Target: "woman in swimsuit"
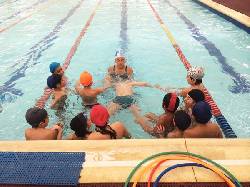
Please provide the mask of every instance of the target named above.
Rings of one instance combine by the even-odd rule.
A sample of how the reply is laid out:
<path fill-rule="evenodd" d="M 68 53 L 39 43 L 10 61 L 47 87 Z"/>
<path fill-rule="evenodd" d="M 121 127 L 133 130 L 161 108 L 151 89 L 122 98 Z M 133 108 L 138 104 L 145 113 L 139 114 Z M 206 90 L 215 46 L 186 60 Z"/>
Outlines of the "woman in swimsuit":
<path fill-rule="evenodd" d="M 106 78 L 107 81 L 114 82 L 118 82 L 118 81 L 130 79 L 133 73 L 133 69 L 125 64 L 126 60 L 124 56 L 122 55 L 120 51 L 117 51 L 115 57 L 115 65 L 109 67 L 108 70 L 108 76 Z"/>

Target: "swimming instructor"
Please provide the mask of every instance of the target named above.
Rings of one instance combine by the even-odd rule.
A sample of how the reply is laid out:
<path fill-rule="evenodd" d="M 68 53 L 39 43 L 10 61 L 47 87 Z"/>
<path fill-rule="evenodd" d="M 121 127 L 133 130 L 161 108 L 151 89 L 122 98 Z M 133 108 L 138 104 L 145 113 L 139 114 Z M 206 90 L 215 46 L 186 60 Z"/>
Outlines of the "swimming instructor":
<path fill-rule="evenodd" d="M 109 67 L 108 70 L 108 74 L 107 79 L 112 82 L 118 82 L 122 80 L 125 80 L 130 79 L 133 73 L 133 69 L 130 67 L 126 65 L 126 60 L 124 56 L 120 50 L 117 50 L 115 56 L 115 63 L 114 65 Z"/>

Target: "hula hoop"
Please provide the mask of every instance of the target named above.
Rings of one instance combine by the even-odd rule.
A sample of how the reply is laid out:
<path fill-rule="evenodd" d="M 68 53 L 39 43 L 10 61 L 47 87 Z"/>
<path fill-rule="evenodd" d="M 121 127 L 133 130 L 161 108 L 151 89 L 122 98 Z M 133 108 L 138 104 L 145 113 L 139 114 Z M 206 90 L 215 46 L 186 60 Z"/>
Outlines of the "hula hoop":
<path fill-rule="evenodd" d="M 183 164 L 177 164 L 167 168 L 163 171 L 162 171 L 158 177 L 157 178 L 153 185 L 153 187 L 157 187 L 159 183 L 161 178 L 168 172 L 176 168 L 181 167 L 192 166 L 203 167 L 207 169 L 209 169 L 199 164 L 195 163 L 185 163 Z"/>
<path fill-rule="evenodd" d="M 136 176 L 135 180 L 134 181 L 133 187 L 137 187 L 136 186 L 141 177 L 145 172 L 145 171 L 150 169 L 152 166 L 152 165 L 156 164 L 160 161 L 164 160 L 162 163 L 165 161 L 170 160 L 186 160 L 194 162 L 202 165 L 210 169 L 211 170 L 223 179 L 230 187 L 234 187 L 236 185 L 226 176 L 217 168 L 212 165 L 205 162 L 200 159 L 194 158 L 190 156 L 179 156 L 181 155 L 175 156 L 171 156 L 171 155 L 169 156 L 165 156 L 155 160 L 156 161 L 153 161 L 139 171 L 139 172 Z"/>
<path fill-rule="evenodd" d="M 125 182 L 124 187 L 128 187 L 128 185 L 131 179 L 137 170 L 145 163 L 150 160 L 159 156 L 168 155 L 175 155 L 173 154 L 181 155 L 185 155 L 192 156 L 197 158 L 202 159 L 216 166 L 225 172 L 228 177 L 231 178 L 232 182 L 233 180 L 236 185 L 237 183 L 237 186 L 242 187 L 242 186 L 238 180 L 227 170 L 222 166 L 211 160 L 207 158 L 193 153 L 185 152 L 180 152 L 177 151 L 173 152 L 164 152 L 153 155 L 145 159 L 138 164 L 131 172 Z"/>

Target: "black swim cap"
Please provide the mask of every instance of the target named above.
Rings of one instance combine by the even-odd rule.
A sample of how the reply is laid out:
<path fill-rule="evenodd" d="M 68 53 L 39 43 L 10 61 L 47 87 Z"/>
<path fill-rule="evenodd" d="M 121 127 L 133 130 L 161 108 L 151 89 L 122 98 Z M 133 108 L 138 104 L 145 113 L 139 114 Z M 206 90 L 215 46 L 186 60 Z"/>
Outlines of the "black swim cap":
<path fill-rule="evenodd" d="M 188 94 L 196 103 L 200 101 L 204 101 L 205 100 L 205 96 L 203 92 L 201 90 L 197 89 L 192 89 L 192 90 L 188 92 Z"/>

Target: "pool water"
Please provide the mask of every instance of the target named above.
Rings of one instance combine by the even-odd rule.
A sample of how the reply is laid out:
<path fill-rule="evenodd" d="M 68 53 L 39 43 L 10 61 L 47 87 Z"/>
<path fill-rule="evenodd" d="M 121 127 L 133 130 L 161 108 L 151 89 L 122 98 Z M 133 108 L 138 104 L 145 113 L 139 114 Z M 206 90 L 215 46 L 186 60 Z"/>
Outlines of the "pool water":
<path fill-rule="evenodd" d="M 24 130 L 29 127 L 24 118 L 26 110 L 34 105 L 36 100 L 41 96 L 46 85 L 46 80 L 50 73 L 48 68 L 51 61 L 58 61 L 63 63 L 76 39 L 92 13 L 98 1 L 92 0 L 57 0 L 1 0 L 0 5 L 0 110 L 0 140 L 9 140 L 24 139 Z M 152 4 L 174 36 L 186 57 L 193 66 L 202 66 L 205 70 L 204 82 L 225 117 L 238 137 L 250 137 L 250 108 L 249 104 L 250 94 L 250 35 L 221 17 L 213 13 L 191 0 L 151 0 Z M 101 86 L 108 67 L 113 64 L 116 49 L 123 49 L 127 58 L 127 64 L 134 69 L 134 78 L 139 81 L 146 81 L 152 84 L 158 84 L 168 87 L 183 87 L 188 86 L 186 80 L 186 71 L 166 35 L 155 18 L 146 0 L 111 0 L 102 1 L 76 52 L 73 57 L 65 75 L 69 78 L 69 88 L 74 91 L 74 84 L 83 70 L 87 70 L 93 74 L 95 86 Z M 134 89 L 138 105 L 141 109 L 142 114 L 149 112 L 162 113 L 161 103 L 164 93 L 152 88 L 138 87 Z M 46 106 L 50 119 L 50 125 L 59 120 L 64 122 L 64 134 L 65 138 L 70 132 L 69 123 L 72 118 L 83 110 L 80 98 L 71 92 L 67 100 L 67 110 L 62 114 L 58 114 L 49 108 L 49 101 Z M 135 138 L 153 138 L 142 130 L 140 126 L 134 122 L 132 114 L 127 110 L 122 110 L 111 118 L 111 122 L 118 120 L 122 121 Z M 100 103 L 107 105 L 114 97 L 114 90 L 110 89 L 98 98 Z"/>

